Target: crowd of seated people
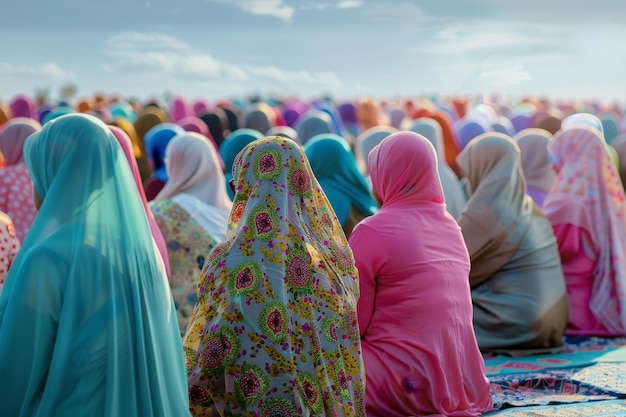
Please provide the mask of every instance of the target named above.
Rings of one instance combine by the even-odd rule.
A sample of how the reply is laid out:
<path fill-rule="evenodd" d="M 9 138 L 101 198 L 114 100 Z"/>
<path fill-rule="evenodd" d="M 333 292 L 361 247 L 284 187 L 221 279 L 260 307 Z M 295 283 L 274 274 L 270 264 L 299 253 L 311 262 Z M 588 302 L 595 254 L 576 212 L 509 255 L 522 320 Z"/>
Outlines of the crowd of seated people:
<path fill-rule="evenodd" d="M 38 103 L 24 94 L 0 102 L 0 367 L 3 410 L 14 416 L 94 414 L 140 416 L 396 416 L 419 415 L 479 416 L 493 409 L 482 353 L 521 355 L 559 351 L 565 336 L 626 337 L 626 206 L 625 183 L 626 118 L 622 108 L 591 101 L 555 103 L 548 99 L 437 97 L 387 101 L 277 98 L 246 103 L 236 100 L 190 102 L 181 96 L 144 101 L 101 95 L 70 103 Z"/>

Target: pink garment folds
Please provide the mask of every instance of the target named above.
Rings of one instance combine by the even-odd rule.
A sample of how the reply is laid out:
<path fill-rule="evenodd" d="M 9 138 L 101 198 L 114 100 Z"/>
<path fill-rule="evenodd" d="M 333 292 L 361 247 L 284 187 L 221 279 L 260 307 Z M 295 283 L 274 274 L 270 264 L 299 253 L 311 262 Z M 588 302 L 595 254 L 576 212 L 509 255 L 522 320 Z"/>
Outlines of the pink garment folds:
<path fill-rule="evenodd" d="M 571 311 L 586 309 L 582 312 L 577 312 L 571 317 L 578 322 L 570 322 L 570 333 L 594 335 L 626 335 L 626 198 L 617 170 L 600 132 L 589 126 L 577 126 L 560 132 L 548 146 L 558 172 L 557 178 L 544 203 L 544 213 L 554 227 L 562 260 Z M 569 231 L 562 226 L 570 226 Z"/>
<path fill-rule="evenodd" d="M 371 417 L 387 417 L 415 415 L 477 416 L 492 409 L 488 380 L 484 373 L 484 362 L 478 347 L 472 324 L 472 303 L 469 284 L 470 261 L 459 226 L 446 210 L 441 184 L 437 174 L 436 157 L 433 147 L 424 137 L 412 132 L 397 132 L 385 139 L 369 153 L 369 165 L 374 189 L 382 201 L 382 207 L 378 213 L 362 221 L 354 230 L 349 240 L 359 272 L 360 296 L 357 309 L 366 374 L 367 414 Z"/>
<path fill-rule="evenodd" d="M 0 169 L 0 211 L 4 211 L 13 221 L 18 239 L 23 241 L 31 226 L 37 214 L 33 201 L 33 191 L 31 179 L 24 161 L 22 151 L 25 140 L 33 133 L 41 129 L 41 124 L 29 118 L 20 117 L 11 120 L 5 124 L 0 132 L 0 152 L 6 157 L 6 166 Z"/>
<path fill-rule="evenodd" d="M 148 220 L 151 233 L 164 263 L 168 277 L 170 277 L 170 268 L 167 249 L 165 240 L 153 214 L 148 205 L 146 196 L 142 185 L 138 167 L 134 157 L 132 143 L 130 139 L 122 129 L 115 126 L 108 126 L 110 130 L 120 145 L 129 164 L 145 212 Z"/>

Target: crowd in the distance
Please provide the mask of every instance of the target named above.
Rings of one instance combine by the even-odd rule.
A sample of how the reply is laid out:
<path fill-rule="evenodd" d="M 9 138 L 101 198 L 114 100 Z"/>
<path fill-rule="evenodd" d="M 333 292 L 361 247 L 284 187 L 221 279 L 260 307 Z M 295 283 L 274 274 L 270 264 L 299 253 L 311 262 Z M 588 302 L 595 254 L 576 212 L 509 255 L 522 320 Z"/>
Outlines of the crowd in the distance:
<path fill-rule="evenodd" d="M 0 105 L 0 403 L 6 415 L 243 416 L 396 416 L 419 415 L 478 416 L 493 409 L 481 351 L 519 355 L 552 351 L 562 345 L 564 335 L 626 336 L 626 121 L 621 107 L 592 101 L 566 102 L 538 99 L 434 97 L 383 101 L 286 98 L 248 101 L 191 101 L 179 96 L 145 102 L 103 94 L 74 103 L 39 103 L 22 94 Z"/>

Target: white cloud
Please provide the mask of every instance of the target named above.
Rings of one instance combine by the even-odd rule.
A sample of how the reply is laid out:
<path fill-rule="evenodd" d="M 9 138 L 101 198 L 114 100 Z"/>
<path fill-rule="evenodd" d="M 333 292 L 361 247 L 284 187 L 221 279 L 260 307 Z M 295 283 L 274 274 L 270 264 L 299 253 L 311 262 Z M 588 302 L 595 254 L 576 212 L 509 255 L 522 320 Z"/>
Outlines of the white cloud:
<path fill-rule="evenodd" d="M 183 50 L 188 48 L 188 45 L 171 36 L 159 33 L 124 32 L 110 37 L 107 41 L 107 45 L 113 48 L 121 49 L 152 48 L 169 48 L 179 50 Z"/>
<path fill-rule="evenodd" d="M 357 8 L 365 5 L 365 2 L 361 0 L 344 0 L 339 2 L 331 2 L 313 1 L 304 3 L 299 6 L 300 9 L 305 10 L 312 10 L 310 9 L 319 10 L 323 10 L 333 8 L 344 9 Z"/>
<path fill-rule="evenodd" d="M 394 24 L 399 21 L 404 22 L 408 22 L 412 24 L 430 21 L 433 17 L 417 5 L 410 2 L 400 2 L 390 5 L 389 2 L 382 2 L 378 3 L 375 3 L 363 10 L 363 15 L 365 16 L 381 22 Z"/>
<path fill-rule="evenodd" d="M 136 33 L 131 36 L 117 35 L 104 42 L 107 46 L 104 53 L 111 58 L 103 68 L 108 71 L 121 70 L 127 72 L 158 74 L 173 77 L 186 82 L 205 82 L 209 81 L 249 83 L 264 83 L 270 86 L 277 86 L 288 88 L 304 85 L 328 88 L 336 88 L 342 85 L 341 81 L 331 72 L 311 72 L 304 70 L 285 70 L 272 65 L 238 65 L 217 59 L 207 52 L 194 49 L 181 40 L 164 35 L 144 34 Z M 142 48 L 145 39 L 167 39 L 166 43 L 161 43 L 161 48 L 148 50 Z M 111 41 L 125 39 L 122 47 L 116 48 L 116 42 Z"/>
<path fill-rule="evenodd" d="M 366 2 L 359 0 L 346 0 L 339 2 L 336 7 L 341 8 L 354 8 L 363 6 Z"/>
<path fill-rule="evenodd" d="M 283 0 L 207 0 L 210 2 L 234 5 L 238 7 L 242 10 L 248 13 L 258 15 L 266 15 L 273 16 L 286 21 L 290 20 L 295 11 L 293 7 L 286 5 Z"/>
<path fill-rule="evenodd" d="M 8 77 L 21 78 L 50 79 L 72 79 L 76 76 L 73 72 L 65 70 L 57 64 L 53 62 L 50 62 L 34 66 L 6 64 L 0 64 L 0 74 Z"/>
<path fill-rule="evenodd" d="M 246 66 L 245 68 L 248 73 L 252 76 L 263 78 L 277 82 L 289 84 L 298 84 L 321 85 L 329 87 L 339 87 L 343 83 L 331 72 L 327 72 L 311 73 L 305 70 L 291 71 L 286 71 L 274 66 Z"/>

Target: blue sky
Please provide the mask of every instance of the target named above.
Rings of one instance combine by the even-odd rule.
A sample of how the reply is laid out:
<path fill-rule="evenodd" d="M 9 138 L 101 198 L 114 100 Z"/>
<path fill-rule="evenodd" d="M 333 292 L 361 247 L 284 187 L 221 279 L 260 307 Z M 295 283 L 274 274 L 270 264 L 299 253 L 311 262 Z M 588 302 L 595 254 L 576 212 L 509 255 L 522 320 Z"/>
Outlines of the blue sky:
<path fill-rule="evenodd" d="M 48 87 L 53 98 L 58 96 L 59 87 L 69 82 L 77 84 L 79 98 L 99 91 L 143 98 L 168 92 L 195 98 L 243 97 L 251 93 L 312 96 L 331 94 L 337 98 L 414 96 L 431 93 L 451 94 L 500 92 L 509 95 L 538 94 L 561 98 L 596 97 L 606 101 L 626 99 L 626 2 L 622 0 L 583 1 L 541 0 L 264 0 L 110 0 L 102 2 L 87 0 L 7 0 L 0 14 L 0 97 L 6 99 L 22 91 L 31 94 L 38 88 Z"/>

